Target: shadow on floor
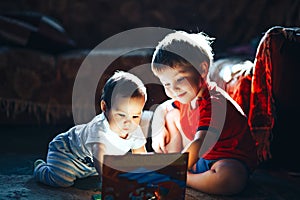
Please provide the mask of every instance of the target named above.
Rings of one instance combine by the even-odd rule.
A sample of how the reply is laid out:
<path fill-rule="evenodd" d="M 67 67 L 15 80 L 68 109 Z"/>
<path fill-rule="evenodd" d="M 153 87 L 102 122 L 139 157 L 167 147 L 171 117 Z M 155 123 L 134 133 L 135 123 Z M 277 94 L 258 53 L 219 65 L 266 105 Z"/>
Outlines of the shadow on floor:
<path fill-rule="evenodd" d="M 57 134 L 67 129 L 69 127 L 46 127 L 25 126 L 21 127 L 0 127 L 2 138 L 0 144 L 0 199 L 81 199 L 86 199 L 90 200 L 93 194 L 99 194 L 99 186 L 96 178 L 93 177 L 77 181 L 74 187 L 61 189 L 49 187 L 35 182 L 32 178 L 33 164 L 36 159 L 40 158 L 45 159 L 47 151 L 47 147 L 50 140 Z M 186 189 L 186 200 L 244 200 L 298 200 L 300 196 L 300 177 L 290 176 L 287 171 L 273 166 L 271 162 L 262 166 L 253 173 L 246 188 L 241 194 L 232 196 L 218 196 L 206 194 L 189 188 Z"/>

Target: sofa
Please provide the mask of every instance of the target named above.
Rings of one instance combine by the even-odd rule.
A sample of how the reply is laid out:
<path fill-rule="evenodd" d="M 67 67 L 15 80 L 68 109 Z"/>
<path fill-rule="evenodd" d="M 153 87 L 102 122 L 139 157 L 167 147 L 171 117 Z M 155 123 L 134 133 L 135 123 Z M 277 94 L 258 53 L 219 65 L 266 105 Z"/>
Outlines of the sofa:
<path fill-rule="evenodd" d="M 275 26 L 268 29 L 263 35 L 257 48 L 255 59 L 252 61 L 246 61 L 234 58 L 228 58 L 217 61 L 211 70 L 211 79 L 215 80 L 219 86 L 226 90 L 231 96 L 243 109 L 248 118 L 249 125 L 254 136 L 259 135 L 264 135 L 263 139 L 271 142 L 271 150 L 272 156 L 271 163 L 278 167 L 289 170 L 289 173 L 299 175 L 300 162 L 298 156 L 298 151 L 294 149 L 298 145 L 300 137 L 297 125 L 298 121 L 297 113 L 300 112 L 298 101 L 300 97 L 298 79 L 300 73 L 299 68 L 300 59 L 299 55 L 300 49 L 300 28 L 296 27 L 289 27 Z M 229 73 L 223 73 L 226 68 Z"/>
<path fill-rule="evenodd" d="M 151 77 L 151 73 L 149 65 L 153 49 L 140 49 L 120 54 L 120 49 L 83 49 L 77 46 L 75 41 L 72 40 L 61 25 L 53 18 L 49 16 L 34 12 L 15 12 L 0 14 L 0 89 L 0 124 L 30 124 L 34 125 L 43 124 L 53 125 L 60 124 L 70 124 L 74 123 L 72 113 L 72 104 L 74 104 L 74 100 L 72 100 L 73 89 L 78 71 L 86 59 L 93 60 L 97 59 L 97 63 L 93 63 L 96 71 L 86 72 L 84 76 L 78 76 L 85 84 L 89 82 L 94 73 L 98 73 L 96 82 L 95 101 L 91 103 L 96 105 L 73 105 L 73 109 L 81 111 L 75 113 L 82 113 L 86 106 L 94 106 L 95 114 L 99 114 L 99 101 L 103 84 L 112 73 L 116 70 L 133 70 L 138 73 L 147 74 L 147 78 Z M 166 98 L 161 86 L 153 82 L 146 85 L 150 93 L 145 109 L 150 109 L 150 107 L 160 102 Z M 111 62 L 103 66 L 103 61 L 111 58 Z M 82 119 L 82 123 L 88 121 L 93 116 L 86 116 L 90 118 Z M 142 70 L 137 68 L 145 64 Z M 78 98 L 82 98 L 79 94 Z"/>
<path fill-rule="evenodd" d="M 1 73 L 0 96 L 0 118 L 1 124 L 50 124 L 73 123 L 72 108 L 72 95 L 74 83 L 79 68 L 89 52 L 88 50 L 80 50 L 68 52 L 57 55 L 48 54 L 34 50 L 19 48 L 0 48 L 0 69 Z M 112 73 L 116 70 L 123 70 L 127 71 L 137 66 L 145 64 L 149 65 L 151 57 L 151 51 L 143 52 L 131 52 L 130 55 L 124 55 L 119 57 L 109 66 L 98 66 L 106 68 L 104 73 L 99 75 L 99 81 L 95 96 L 95 105 L 90 105 L 95 108 L 95 112 L 99 114 L 99 101 L 103 84 Z M 145 109 L 148 109 L 166 99 L 161 85 L 155 83 L 146 85 L 149 95 Z M 103 51 L 97 53 L 96 57 L 102 59 L 112 56 L 113 52 L 107 53 Z M 150 65 L 148 71 L 143 71 L 148 77 L 151 76 Z M 85 74 L 87 83 L 91 74 Z M 77 109 L 83 109 L 84 105 L 77 105 Z"/>

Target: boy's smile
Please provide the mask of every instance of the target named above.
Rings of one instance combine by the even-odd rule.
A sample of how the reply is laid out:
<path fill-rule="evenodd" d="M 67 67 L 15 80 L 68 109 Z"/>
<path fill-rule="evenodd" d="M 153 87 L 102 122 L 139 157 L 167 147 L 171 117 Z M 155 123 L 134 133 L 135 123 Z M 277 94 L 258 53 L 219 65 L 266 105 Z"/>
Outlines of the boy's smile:
<path fill-rule="evenodd" d="M 200 89 L 199 85 L 200 75 L 196 73 L 195 74 L 195 70 L 192 70 L 191 67 L 186 67 L 178 65 L 177 67 L 171 68 L 171 67 L 155 73 L 158 78 L 159 78 L 164 87 L 167 96 L 184 104 L 190 103 L 197 95 Z"/>

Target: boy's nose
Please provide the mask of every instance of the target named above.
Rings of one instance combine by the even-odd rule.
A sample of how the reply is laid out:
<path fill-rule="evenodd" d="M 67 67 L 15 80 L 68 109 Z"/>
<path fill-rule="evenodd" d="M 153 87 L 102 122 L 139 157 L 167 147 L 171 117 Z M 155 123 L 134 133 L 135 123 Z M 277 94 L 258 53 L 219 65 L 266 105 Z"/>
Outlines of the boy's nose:
<path fill-rule="evenodd" d="M 175 91 L 174 92 L 179 90 L 179 86 L 178 88 L 177 84 L 173 84 L 171 88 L 173 90 L 171 91 Z"/>

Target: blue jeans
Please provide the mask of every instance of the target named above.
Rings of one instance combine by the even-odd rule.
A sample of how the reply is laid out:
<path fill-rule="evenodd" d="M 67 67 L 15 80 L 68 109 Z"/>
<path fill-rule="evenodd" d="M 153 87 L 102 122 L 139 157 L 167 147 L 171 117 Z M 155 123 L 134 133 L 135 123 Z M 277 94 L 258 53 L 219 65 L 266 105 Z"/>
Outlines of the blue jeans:
<path fill-rule="evenodd" d="M 211 166 L 218 160 L 208 160 L 201 158 L 194 164 L 196 165 L 196 169 L 189 170 L 191 171 L 189 172 L 196 174 L 205 172 L 209 170 L 210 170 Z"/>

